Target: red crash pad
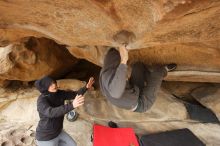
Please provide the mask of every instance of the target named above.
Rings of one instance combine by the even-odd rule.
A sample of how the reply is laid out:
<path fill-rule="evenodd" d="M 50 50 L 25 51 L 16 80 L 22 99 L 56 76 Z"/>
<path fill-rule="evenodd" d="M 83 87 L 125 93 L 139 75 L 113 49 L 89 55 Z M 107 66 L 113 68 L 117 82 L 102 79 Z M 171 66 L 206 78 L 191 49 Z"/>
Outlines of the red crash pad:
<path fill-rule="evenodd" d="M 112 128 L 95 124 L 93 127 L 93 146 L 139 146 L 137 139 L 134 132 L 132 128 Z"/>

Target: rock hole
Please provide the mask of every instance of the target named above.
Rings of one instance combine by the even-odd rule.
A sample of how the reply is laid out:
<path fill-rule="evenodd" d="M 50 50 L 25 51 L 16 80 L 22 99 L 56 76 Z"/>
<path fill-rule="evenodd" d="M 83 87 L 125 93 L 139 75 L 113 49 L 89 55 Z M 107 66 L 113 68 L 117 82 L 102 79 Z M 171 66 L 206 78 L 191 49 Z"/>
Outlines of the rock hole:
<path fill-rule="evenodd" d="M 118 32 L 113 36 L 113 40 L 118 43 L 121 44 L 127 44 L 131 43 L 135 41 L 136 37 L 134 33 L 126 30 L 122 30 Z"/>
<path fill-rule="evenodd" d="M 31 137 L 35 137 L 35 133 L 33 131 L 30 135 Z"/>
<path fill-rule="evenodd" d="M 34 37 L 30 37 L 27 41 L 26 43 L 25 41 L 25 47 L 30 50 L 33 50 L 31 49 L 37 46 L 37 41 Z"/>
<path fill-rule="evenodd" d="M 6 141 L 2 143 L 1 146 L 12 146 L 12 142 Z"/>
<path fill-rule="evenodd" d="M 31 144 L 33 140 L 33 138 L 31 137 L 22 137 L 21 140 L 22 143 L 27 144 Z"/>

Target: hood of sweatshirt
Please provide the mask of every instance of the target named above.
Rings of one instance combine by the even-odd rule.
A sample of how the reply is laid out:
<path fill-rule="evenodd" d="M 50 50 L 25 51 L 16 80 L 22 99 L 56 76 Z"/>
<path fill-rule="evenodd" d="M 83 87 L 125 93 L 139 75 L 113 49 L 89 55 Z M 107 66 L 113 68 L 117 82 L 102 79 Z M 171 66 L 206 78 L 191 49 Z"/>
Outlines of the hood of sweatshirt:
<path fill-rule="evenodd" d="M 35 80 L 35 85 L 38 90 L 42 93 L 44 93 L 48 92 L 48 89 L 50 85 L 54 82 L 56 81 L 51 78 L 47 76 L 46 76 L 42 78 L 36 81 Z"/>

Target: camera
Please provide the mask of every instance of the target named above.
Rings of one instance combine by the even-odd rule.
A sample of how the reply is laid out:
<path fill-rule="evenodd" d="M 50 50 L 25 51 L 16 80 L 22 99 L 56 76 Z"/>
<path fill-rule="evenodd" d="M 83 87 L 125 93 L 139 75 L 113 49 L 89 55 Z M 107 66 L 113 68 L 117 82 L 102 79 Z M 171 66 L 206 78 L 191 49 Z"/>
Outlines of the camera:
<path fill-rule="evenodd" d="M 69 122 L 73 122 L 76 121 L 79 115 L 79 113 L 77 113 L 75 109 L 71 111 L 66 114 L 66 118 Z M 67 100 L 64 102 L 68 103 L 72 103 L 72 100 Z"/>

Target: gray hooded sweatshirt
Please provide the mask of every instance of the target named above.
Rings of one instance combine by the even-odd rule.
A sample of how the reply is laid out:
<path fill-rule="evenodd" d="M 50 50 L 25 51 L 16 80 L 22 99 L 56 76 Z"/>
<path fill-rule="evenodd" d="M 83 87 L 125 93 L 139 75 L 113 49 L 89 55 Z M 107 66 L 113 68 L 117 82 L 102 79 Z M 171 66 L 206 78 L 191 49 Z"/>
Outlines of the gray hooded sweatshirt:
<path fill-rule="evenodd" d="M 105 58 L 103 67 L 100 73 L 99 81 L 101 90 L 105 97 L 113 104 L 118 107 L 130 110 L 130 109 L 134 108 L 137 104 L 139 94 L 139 90 L 137 88 L 134 90 L 129 88 L 129 84 L 126 80 L 127 70 L 127 65 L 125 64 L 121 64 L 120 61 L 120 55 L 118 51 L 112 48 L 108 51 L 108 52 Z"/>

